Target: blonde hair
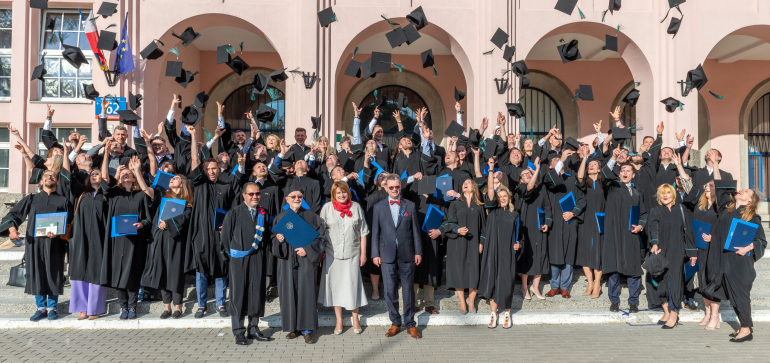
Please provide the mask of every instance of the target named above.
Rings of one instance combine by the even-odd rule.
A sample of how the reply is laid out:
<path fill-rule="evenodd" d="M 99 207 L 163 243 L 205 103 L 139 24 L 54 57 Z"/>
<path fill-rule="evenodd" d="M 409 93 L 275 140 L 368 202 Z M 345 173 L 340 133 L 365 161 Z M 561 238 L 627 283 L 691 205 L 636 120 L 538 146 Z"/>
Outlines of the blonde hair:
<path fill-rule="evenodd" d="M 484 204 L 481 200 L 480 193 L 478 187 L 475 182 L 471 179 L 465 179 L 467 180 L 465 181 L 470 180 L 472 188 L 473 196 L 473 203 L 480 206 Z M 464 202 L 465 201 L 464 197 L 464 193 L 461 192 L 460 195 L 459 200 Z M 464 180 L 463 185 L 465 182 Z"/>
<path fill-rule="evenodd" d="M 319 136 L 318 141 L 321 142 L 326 142 L 327 147 L 326 148 L 325 153 L 327 156 L 336 154 L 336 150 L 335 148 L 331 146 L 331 144 L 326 136 Z"/>
<path fill-rule="evenodd" d="M 336 194 L 338 190 L 342 189 L 347 195 L 348 199 L 347 199 L 349 202 L 352 201 L 352 196 L 350 190 L 350 188 L 346 182 L 342 181 L 337 181 L 332 184 L 330 194 L 331 200 L 336 201 Z"/>
<path fill-rule="evenodd" d="M 752 190 L 752 196 L 751 200 L 749 204 L 745 206 L 745 208 L 741 214 L 741 219 L 745 221 L 750 221 L 756 213 L 757 207 L 760 200 L 758 194 Z M 732 195 L 731 197 L 731 201 L 727 208 L 728 213 L 732 212 L 736 207 L 736 201 Z"/>
<path fill-rule="evenodd" d="M 271 134 L 267 136 L 267 138 L 268 140 L 272 138 L 276 139 L 275 140 L 274 146 L 272 148 L 267 145 L 270 144 L 266 142 L 266 146 L 265 144 L 266 149 L 276 151 L 280 151 L 280 139 L 277 135 L 273 134 Z"/>
<path fill-rule="evenodd" d="M 498 204 L 499 202 L 499 193 L 503 192 L 507 194 L 508 196 L 508 208 L 507 206 L 508 211 L 512 212 L 514 211 L 514 207 L 513 198 L 511 191 L 505 186 L 503 185 L 499 186 L 499 187 L 497 191 L 498 197 Z"/>
<path fill-rule="evenodd" d="M 663 192 L 668 191 L 670 192 L 673 198 L 672 205 L 672 206 L 675 205 L 676 200 L 676 196 L 675 198 L 677 192 L 675 188 L 670 184 L 666 183 L 664 183 L 657 188 L 656 195 L 656 199 L 659 205 L 663 205 L 661 196 Z"/>
<path fill-rule="evenodd" d="M 52 164 L 49 170 L 50 170 L 57 174 L 61 171 L 62 166 L 63 162 L 63 156 L 58 154 L 53 156 L 53 159 Z"/>
<path fill-rule="evenodd" d="M 708 195 L 711 192 L 707 193 L 705 191 L 705 187 L 711 183 L 711 181 L 703 185 L 702 190 L 705 192 L 699 196 L 698 209 L 701 210 L 705 210 L 709 208 Z M 712 201 L 713 205 L 714 201 Z"/>

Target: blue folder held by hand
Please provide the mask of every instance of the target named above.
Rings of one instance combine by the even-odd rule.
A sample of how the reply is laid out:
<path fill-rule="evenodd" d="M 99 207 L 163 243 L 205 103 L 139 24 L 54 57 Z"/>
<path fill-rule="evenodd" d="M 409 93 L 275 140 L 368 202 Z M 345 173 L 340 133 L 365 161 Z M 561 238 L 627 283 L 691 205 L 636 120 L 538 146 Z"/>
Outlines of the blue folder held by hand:
<path fill-rule="evenodd" d="M 539 208 L 537 209 L 538 223 L 538 228 L 542 228 L 543 225 L 546 225 L 546 219 L 544 210 L 543 210 Z"/>
<path fill-rule="evenodd" d="M 630 230 L 634 229 L 631 227 L 634 225 L 639 225 L 639 215 L 640 211 L 639 206 L 632 206 L 630 210 L 629 223 L 628 229 Z"/>
<path fill-rule="evenodd" d="M 161 221 L 165 221 L 180 215 L 184 213 L 186 202 L 185 200 L 168 198 L 162 198 L 161 200 L 159 217 L 158 220 L 158 227 Z"/>
<path fill-rule="evenodd" d="M 438 208 L 431 204 L 428 209 L 421 229 L 427 233 L 430 233 L 431 230 L 438 229 L 441 225 L 443 221 L 444 217 L 444 213 Z"/>
<path fill-rule="evenodd" d="M 175 175 L 158 170 L 152 185 L 152 188 L 160 187 L 164 190 L 170 190 L 169 185 L 170 181 Z"/>
<path fill-rule="evenodd" d="M 488 169 L 489 171 L 489 167 L 490 166 L 486 165 L 484 167 L 483 173 L 484 175 L 488 175 L 489 174 Z M 500 169 L 496 167 L 492 170 L 494 170 L 494 172 L 500 171 L 498 170 Z"/>
<path fill-rule="evenodd" d="M 597 224 L 599 234 L 604 234 L 605 232 L 604 226 L 605 218 L 605 213 L 595 213 L 595 217 Z"/>
<path fill-rule="evenodd" d="M 703 239 L 702 234 L 710 234 L 711 224 L 695 220 L 692 220 L 692 227 L 696 242 L 697 248 L 703 250 L 708 250 L 708 243 Z"/>
<path fill-rule="evenodd" d="M 689 281 L 695 274 L 699 269 L 699 261 L 695 260 L 697 261 L 693 267 L 691 263 L 689 260 L 685 262 L 684 266 L 684 270 L 685 282 Z"/>
<path fill-rule="evenodd" d="M 138 215 L 119 215 L 112 218 L 111 237 L 117 237 L 127 235 L 137 235 L 138 231 L 137 227 L 133 225 L 138 223 Z"/>
<path fill-rule="evenodd" d="M 753 243 L 756 234 L 759 227 L 759 225 L 736 218 L 733 218 L 724 249 L 735 252 L 737 247 L 746 247 Z M 750 256 L 751 252 L 750 252 L 745 255 Z"/>
<path fill-rule="evenodd" d="M 215 220 L 213 228 L 214 231 L 219 231 L 224 221 L 227 211 L 217 208 L 215 208 Z"/>
<path fill-rule="evenodd" d="M 286 242 L 290 244 L 294 248 L 301 248 L 313 242 L 318 235 L 318 232 L 300 216 L 292 210 L 290 208 L 276 224 L 274 228 L 272 229 L 274 233 L 283 234 Z"/>
<path fill-rule="evenodd" d="M 436 188 L 437 190 L 434 196 L 438 198 L 442 198 L 446 201 L 454 199 L 455 198 L 446 196 L 447 192 L 453 189 L 453 178 L 449 175 L 444 175 L 436 178 Z"/>
<path fill-rule="evenodd" d="M 528 168 L 532 169 L 533 171 L 536 170 L 536 166 L 532 161 L 528 161 Z"/>
<path fill-rule="evenodd" d="M 376 168 L 376 170 L 374 178 L 376 179 L 381 173 L 385 171 L 376 161 L 372 161 L 370 165 Z"/>
<path fill-rule="evenodd" d="M 563 213 L 570 212 L 575 208 L 576 204 L 574 196 L 572 192 L 569 192 L 569 193 L 559 200 L 559 204 L 561 207 Z M 574 218 L 565 223 L 569 224 L 573 221 L 574 221 Z"/>

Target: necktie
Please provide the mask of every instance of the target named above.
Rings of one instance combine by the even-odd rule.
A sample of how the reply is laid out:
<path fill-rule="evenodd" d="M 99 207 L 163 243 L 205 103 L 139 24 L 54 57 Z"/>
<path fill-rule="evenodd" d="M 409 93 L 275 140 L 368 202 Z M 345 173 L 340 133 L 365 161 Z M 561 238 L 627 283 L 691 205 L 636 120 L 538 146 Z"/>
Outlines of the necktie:
<path fill-rule="evenodd" d="M 391 205 L 395 204 L 400 206 L 400 201 L 390 201 L 390 205 Z"/>
<path fill-rule="evenodd" d="M 254 221 L 255 217 L 255 215 L 256 209 L 254 208 L 255 209 L 250 209 L 250 213 L 252 221 Z"/>

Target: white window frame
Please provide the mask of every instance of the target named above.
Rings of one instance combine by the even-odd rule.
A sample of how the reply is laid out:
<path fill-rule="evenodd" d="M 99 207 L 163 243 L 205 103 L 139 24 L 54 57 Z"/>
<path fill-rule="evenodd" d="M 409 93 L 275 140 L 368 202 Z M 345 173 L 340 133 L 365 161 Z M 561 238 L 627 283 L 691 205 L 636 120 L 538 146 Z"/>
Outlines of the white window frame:
<path fill-rule="evenodd" d="M 56 125 L 51 127 L 51 130 L 63 128 L 86 129 L 90 129 L 93 136 L 93 129 L 88 125 Z M 47 150 L 43 142 L 36 142 L 35 151 L 39 156 L 44 158 Z M 90 136 L 88 142 L 83 145 L 82 150 L 87 151 L 91 149 L 93 144 Z M 42 125 L 37 128 L 36 140 L 40 139 L 43 129 Z M 0 143 L 0 149 L 2 149 L 2 143 Z M 60 143 L 61 143 L 61 140 L 56 140 Z M 54 134 L 59 135 L 55 131 Z M 44 153 L 42 150 L 46 150 Z"/>
<path fill-rule="evenodd" d="M 7 58 L 10 60 L 12 52 L 12 48 L 0 48 L 0 58 Z M 11 14 L 13 18 L 12 8 L 8 6 L 0 6 L 0 10 L 11 10 Z M 0 96 L 0 101 L 10 101 L 10 95 L 8 96 Z M 9 79 L 9 92 L 10 90 L 11 75 L 7 76 L 0 76 L 0 79 Z M 12 28 L 0 28 L 0 30 L 10 30 L 12 34 Z"/>
<path fill-rule="evenodd" d="M 48 33 L 45 28 L 45 20 L 48 14 L 74 14 L 80 17 L 79 9 L 63 9 L 49 9 L 44 12 L 40 24 L 40 33 L 38 55 L 38 63 L 44 52 L 46 54 L 46 59 L 54 58 L 66 63 L 62 56 L 62 50 L 53 50 L 45 48 L 46 42 L 45 38 Z M 38 81 L 38 100 L 45 102 L 70 103 L 82 103 L 91 101 L 83 97 L 44 97 L 43 93 L 45 85 L 45 81 Z M 94 72 L 99 66 L 94 66 L 95 58 L 92 50 L 82 51 L 91 68 L 91 81 L 93 80 Z M 79 75 L 75 76 L 76 84 L 76 96 L 80 91 L 81 86 L 79 82 L 81 79 Z M 44 76 L 44 78 L 55 78 L 59 80 L 63 78 L 68 79 L 73 79 L 70 77 L 62 77 L 61 74 L 57 77 L 52 77 Z M 81 39 L 80 35 L 84 31 L 78 30 L 78 39 Z M 81 11 L 91 11 L 88 9 L 81 9 Z M 61 85 L 58 92 L 61 96 Z M 82 28 L 82 18 L 79 24 Z"/>
<path fill-rule="evenodd" d="M 7 162 L 8 166 L 7 171 L 8 169 L 8 176 L 7 181 L 9 186 L 11 177 L 10 172 L 10 150 L 11 138 L 12 136 L 9 131 L 9 141 L 7 142 L 0 142 L 0 150 L 8 150 L 8 160 Z M 0 192 L 8 192 L 9 188 L 8 186 L 4 187 L 0 186 Z M 7 168 L 0 168 L 0 170 L 4 170 Z M 1 126 L 4 127 L 6 126 Z"/>

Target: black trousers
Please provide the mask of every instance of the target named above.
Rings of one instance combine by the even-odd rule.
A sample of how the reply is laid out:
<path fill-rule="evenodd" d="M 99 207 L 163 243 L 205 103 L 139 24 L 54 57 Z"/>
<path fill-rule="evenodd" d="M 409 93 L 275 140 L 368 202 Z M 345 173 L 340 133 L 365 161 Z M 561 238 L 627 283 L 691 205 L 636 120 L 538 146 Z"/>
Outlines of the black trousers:
<path fill-rule="evenodd" d="M 126 289 L 116 288 L 117 294 L 121 309 L 132 309 L 130 308 L 136 309 L 138 300 L 138 291 L 133 291 Z"/>
<path fill-rule="evenodd" d="M 175 305 L 181 305 L 182 303 L 182 294 L 174 292 L 167 290 L 162 290 L 161 288 L 161 293 L 162 299 L 164 304 L 169 304 L 173 301 L 174 306 Z"/>
<path fill-rule="evenodd" d="M 240 317 L 235 314 L 231 314 L 231 318 L 232 328 L 234 336 L 244 333 L 248 332 L 253 338 L 259 330 L 258 326 L 259 318 L 258 316 L 249 317 L 249 322 L 248 327 L 245 327 L 245 317 Z"/>

